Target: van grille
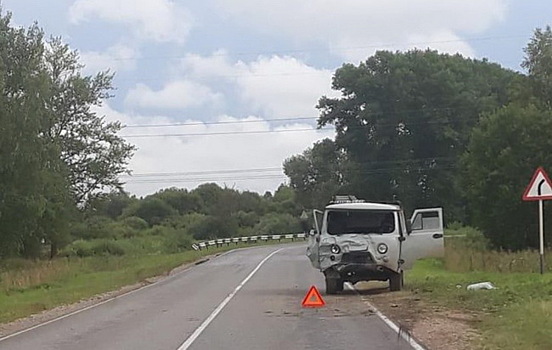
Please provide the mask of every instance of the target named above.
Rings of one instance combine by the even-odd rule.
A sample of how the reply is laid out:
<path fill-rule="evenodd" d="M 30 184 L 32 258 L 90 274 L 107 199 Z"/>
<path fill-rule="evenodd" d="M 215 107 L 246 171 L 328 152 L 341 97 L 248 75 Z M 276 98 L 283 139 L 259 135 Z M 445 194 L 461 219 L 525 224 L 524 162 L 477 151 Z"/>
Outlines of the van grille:
<path fill-rule="evenodd" d="M 350 252 L 348 253 L 344 253 L 341 260 L 342 263 L 353 263 L 358 264 L 373 263 L 374 261 L 371 256 L 370 253 L 366 252 Z"/>

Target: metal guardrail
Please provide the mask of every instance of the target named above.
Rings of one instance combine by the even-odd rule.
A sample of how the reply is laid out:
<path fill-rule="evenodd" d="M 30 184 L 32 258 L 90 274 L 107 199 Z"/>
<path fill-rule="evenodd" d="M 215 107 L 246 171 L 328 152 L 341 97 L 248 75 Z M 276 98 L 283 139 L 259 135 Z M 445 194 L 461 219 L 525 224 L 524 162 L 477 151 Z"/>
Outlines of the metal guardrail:
<path fill-rule="evenodd" d="M 237 245 L 240 243 L 255 243 L 259 241 L 263 241 L 276 240 L 278 241 L 287 240 L 295 241 L 297 239 L 301 239 L 306 240 L 308 234 L 304 233 L 290 233 L 288 234 L 260 235 L 251 236 L 247 237 L 241 237 L 225 238 L 195 243 L 190 246 L 196 251 L 204 249 L 208 249 L 211 247 L 218 247 L 226 245 L 228 246 L 233 243 L 233 244 Z"/>

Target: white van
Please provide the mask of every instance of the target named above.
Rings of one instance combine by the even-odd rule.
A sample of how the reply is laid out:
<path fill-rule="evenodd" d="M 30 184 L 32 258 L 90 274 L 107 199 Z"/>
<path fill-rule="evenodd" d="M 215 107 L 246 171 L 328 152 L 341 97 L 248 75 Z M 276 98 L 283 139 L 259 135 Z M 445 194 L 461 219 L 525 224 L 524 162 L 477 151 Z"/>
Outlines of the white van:
<path fill-rule="evenodd" d="M 411 268 L 416 260 L 425 257 L 442 257 L 444 253 L 443 220 L 442 208 L 420 209 L 415 210 L 410 220 L 405 219 L 404 211 L 399 204 L 377 203 L 359 200 L 352 196 L 337 196 L 322 212 L 315 209 L 314 213 L 316 230 L 310 231 L 307 254 L 313 266 L 325 274 L 326 294 L 334 294 L 343 290 L 344 282 L 355 283 L 368 280 L 389 281 L 391 291 L 401 290 L 403 283 L 403 270 Z"/>

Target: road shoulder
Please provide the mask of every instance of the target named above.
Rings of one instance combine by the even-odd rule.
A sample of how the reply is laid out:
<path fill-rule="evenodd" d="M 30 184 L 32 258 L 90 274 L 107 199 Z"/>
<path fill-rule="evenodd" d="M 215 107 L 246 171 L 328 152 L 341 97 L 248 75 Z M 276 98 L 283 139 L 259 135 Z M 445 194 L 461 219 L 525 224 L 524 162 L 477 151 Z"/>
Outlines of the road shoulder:
<path fill-rule="evenodd" d="M 411 291 L 389 292 L 386 283 L 369 282 L 365 283 L 360 282 L 355 287 L 364 299 L 374 306 L 398 325 L 401 330 L 407 332 L 429 349 L 469 350 L 480 336 L 473 324 L 481 321 L 482 315 L 477 313 L 451 309 L 442 306 L 425 299 Z"/>

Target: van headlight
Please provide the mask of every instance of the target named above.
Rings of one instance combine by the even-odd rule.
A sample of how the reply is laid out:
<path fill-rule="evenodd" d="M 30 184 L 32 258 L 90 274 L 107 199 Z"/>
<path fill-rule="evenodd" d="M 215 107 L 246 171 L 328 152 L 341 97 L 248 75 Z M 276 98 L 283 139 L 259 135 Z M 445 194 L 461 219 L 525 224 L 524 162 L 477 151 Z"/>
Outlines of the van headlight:
<path fill-rule="evenodd" d="M 330 248 L 331 253 L 334 254 L 339 254 L 341 252 L 341 248 L 336 244 L 332 244 Z"/>
<path fill-rule="evenodd" d="M 379 254 L 383 254 L 387 253 L 388 249 L 388 246 L 384 243 L 380 243 L 377 247 L 377 251 Z"/>

